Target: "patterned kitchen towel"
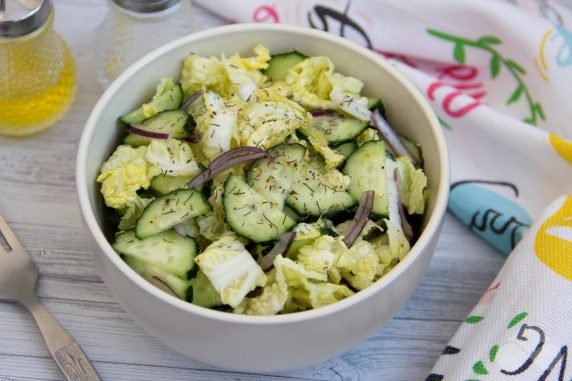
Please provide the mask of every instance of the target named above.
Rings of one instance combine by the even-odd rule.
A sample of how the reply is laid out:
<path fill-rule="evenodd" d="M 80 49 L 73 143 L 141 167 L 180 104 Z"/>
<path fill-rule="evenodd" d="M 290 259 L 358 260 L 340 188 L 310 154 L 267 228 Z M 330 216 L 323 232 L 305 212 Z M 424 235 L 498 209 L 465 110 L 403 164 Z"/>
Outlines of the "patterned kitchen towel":
<path fill-rule="evenodd" d="M 572 31 L 572 0 L 305 0 L 276 0 L 220 1 L 194 0 L 200 5 L 233 22 L 266 22 L 302 25 L 338 34 L 384 55 L 426 96 L 441 121 L 451 155 L 452 180 L 449 210 L 474 231 L 502 253 L 512 253 L 495 281 L 447 347 L 428 380 L 571 380 L 570 360 L 567 369 L 568 348 L 572 348 L 572 196 L 560 197 L 572 193 L 572 108 Z"/>
<path fill-rule="evenodd" d="M 540 380 L 554 380 L 563 381 L 572 379 L 572 362 L 567 361 L 572 349 L 572 195 L 560 198 L 551 204 L 535 222 L 530 230 L 516 247 L 495 279 L 444 350 L 432 373 L 427 377 L 426 381 L 453 380 Z"/>

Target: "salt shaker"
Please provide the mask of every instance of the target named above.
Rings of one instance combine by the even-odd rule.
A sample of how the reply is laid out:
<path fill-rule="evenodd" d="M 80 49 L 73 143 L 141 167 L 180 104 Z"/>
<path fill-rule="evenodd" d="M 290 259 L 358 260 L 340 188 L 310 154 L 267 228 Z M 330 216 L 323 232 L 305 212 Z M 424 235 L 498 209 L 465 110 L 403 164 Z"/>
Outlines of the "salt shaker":
<path fill-rule="evenodd" d="M 76 72 L 74 59 L 66 43 L 53 28 L 54 14 L 54 7 L 51 0 L 0 0 L 0 134 L 16 136 L 27 135 L 41 131 L 54 124 L 68 109 L 75 96 L 76 84 Z"/>
<path fill-rule="evenodd" d="M 107 0 L 109 11 L 99 28 L 96 49 L 96 64 L 98 80 L 104 89 L 132 63 L 147 53 L 165 43 L 196 30 L 196 25 L 191 10 L 191 0 Z"/>

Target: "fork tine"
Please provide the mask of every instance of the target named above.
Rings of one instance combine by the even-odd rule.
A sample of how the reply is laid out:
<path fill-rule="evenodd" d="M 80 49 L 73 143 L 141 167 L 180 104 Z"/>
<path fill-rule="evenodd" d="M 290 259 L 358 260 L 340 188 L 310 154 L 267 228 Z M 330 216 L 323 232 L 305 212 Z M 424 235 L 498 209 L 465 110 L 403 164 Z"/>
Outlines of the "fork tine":
<path fill-rule="evenodd" d="M 23 246 L 14 233 L 2 216 L 0 214 L 0 234 L 2 234 L 10 247 L 12 252 L 17 250 L 15 249 L 20 249 L 25 250 Z M 1 246 L 0 245 L 0 250 L 4 251 Z"/>

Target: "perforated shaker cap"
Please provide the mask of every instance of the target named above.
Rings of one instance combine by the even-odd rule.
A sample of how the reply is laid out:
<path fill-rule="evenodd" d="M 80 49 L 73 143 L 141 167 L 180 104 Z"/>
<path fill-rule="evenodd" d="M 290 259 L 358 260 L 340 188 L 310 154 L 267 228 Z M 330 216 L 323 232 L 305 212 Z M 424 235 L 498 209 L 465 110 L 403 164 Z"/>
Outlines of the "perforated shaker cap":
<path fill-rule="evenodd" d="M 122 8 L 133 12 L 142 13 L 153 13 L 162 11 L 167 9 L 175 5 L 181 1 L 179 0 L 113 0 L 114 3 Z"/>
<path fill-rule="evenodd" d="M 37 30 L 44 25 L 49 18 L 52 8 L 52 4 L 50 0 L 0 0 L 0 38 L 11 38 L 23 36 L 31 33 Z"/>

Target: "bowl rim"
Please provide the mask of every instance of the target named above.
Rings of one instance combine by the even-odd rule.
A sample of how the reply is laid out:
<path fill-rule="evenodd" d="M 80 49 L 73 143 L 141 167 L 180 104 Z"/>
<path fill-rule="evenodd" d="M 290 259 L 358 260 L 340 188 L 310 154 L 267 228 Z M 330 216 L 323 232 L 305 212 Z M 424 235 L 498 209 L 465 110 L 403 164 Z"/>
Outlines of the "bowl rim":
<path fill-rule="evenodd" d="M 267 24 L 243 23 L 216 27 L 191 34 L 168 43 L 147 54 L 129 67 L 111 84 L 99 99 L 91 112 L 81 136 L 76 157 L 76 188 L 81 212 L 87 228 L 99 247 L 99 253 L 92 253 L 96 255 L 104 255 L 131 281 L 151 295 L 180 310 L 206 318 L 229 323 L 265 325 L 287 324 L 319 318 L 323 316 L 336 313 L 367 299 L 391 283 L 405 271 L 420 255 L 422 250 L 429 245 L 432 238 L 438 231 L 446 210 L 449 188 L 449 178 L 450 174 L 448 153 L 443 132 L 436 116 L 426 100 L 411 82 L 380 55 L 346 39 L 326 32 L 305 27 L 280 24 Z M 197 306 L 162 291 L 146 281 L 127 265 L 115 252 L 99 227 L 89 201 L 85 170 L 87 163 L 87 155 L 90 144 L 99 116 L 117 90 L 126 84 L 137 71 L 167 52 L 177 49 L 194 41 L 206 39 L 216 36 L 248 31 L 253 32 L 278 31 L 327 40 L 345 49 L 367 57 L 372 60 L 400 82 L 420 106 L 428 121 L 435 137 L 441 173 L 441 178 L 438 184 L 433 212 L 419 238 L 404 259 L 389 272 L 370 286 L 342 300 L 323 307 L 289 314 L 262 316 L 244 315 L 218 311 Z"/>

